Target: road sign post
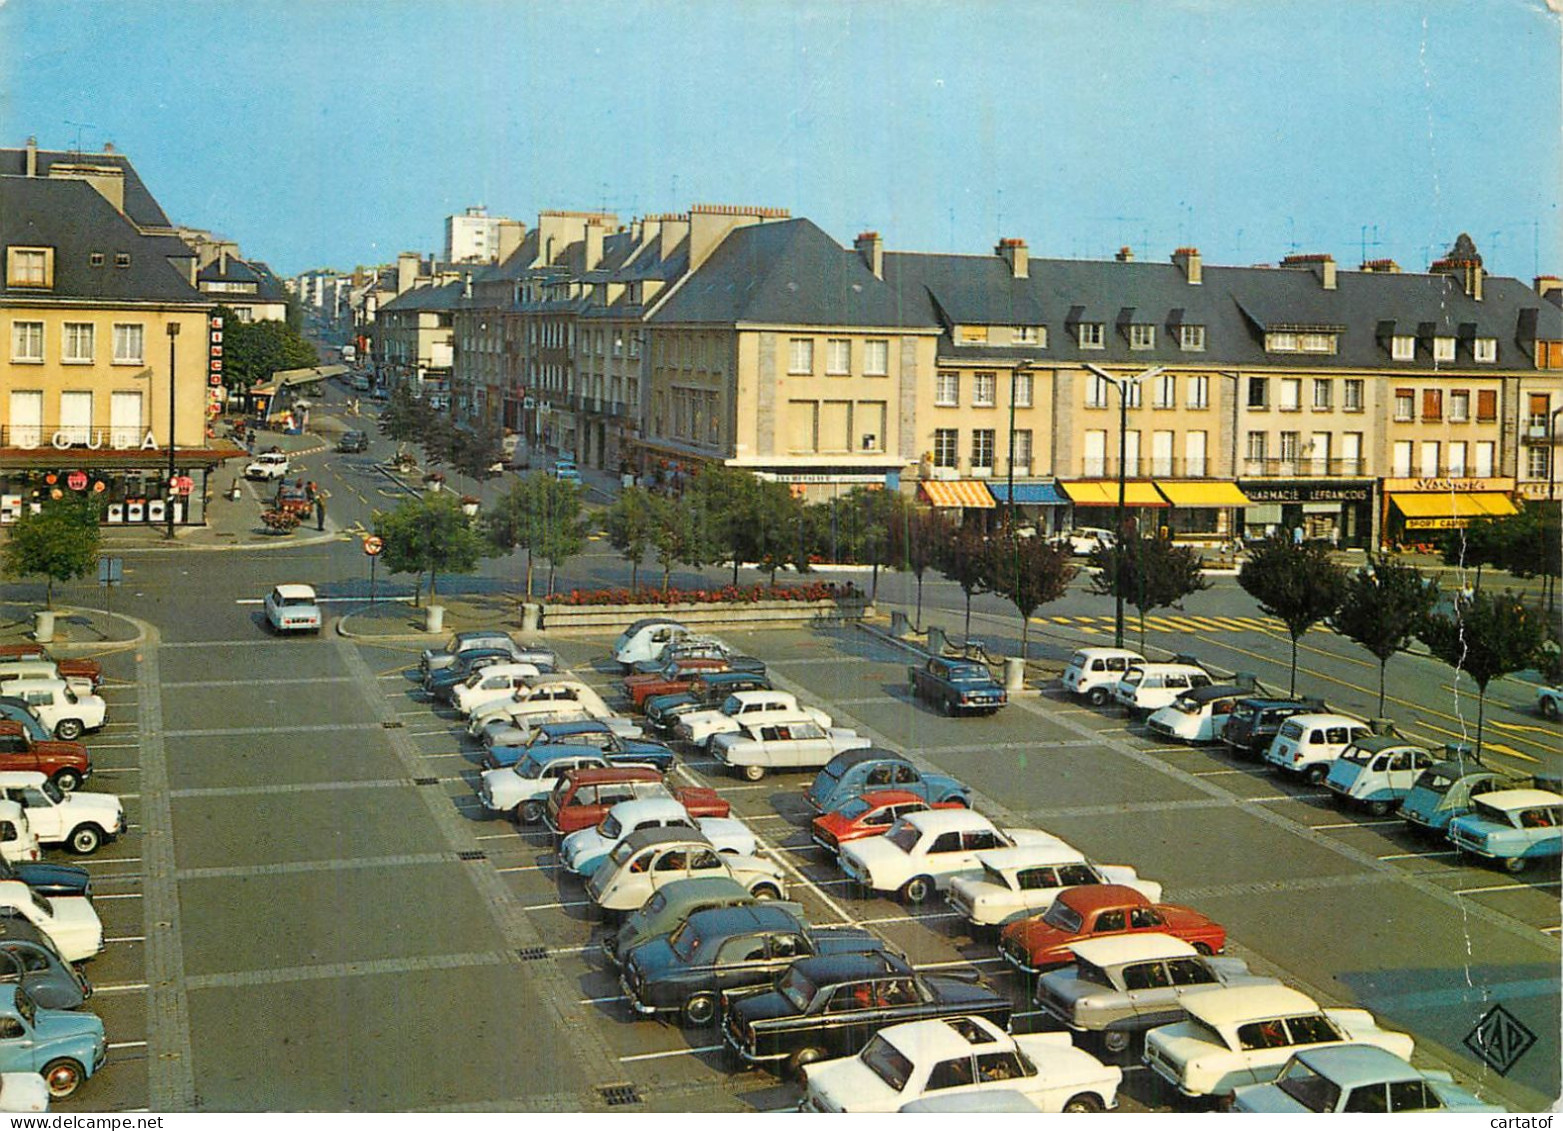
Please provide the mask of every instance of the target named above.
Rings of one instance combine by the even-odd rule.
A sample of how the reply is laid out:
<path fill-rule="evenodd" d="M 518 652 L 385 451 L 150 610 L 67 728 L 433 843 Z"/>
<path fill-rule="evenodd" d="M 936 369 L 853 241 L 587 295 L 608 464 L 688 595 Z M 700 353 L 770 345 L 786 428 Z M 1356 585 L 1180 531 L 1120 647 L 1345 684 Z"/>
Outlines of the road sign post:
<path fill-rule="evenodd" d="M 111 596 L 113 586 L 123 583 L 123 559 L 114 557 L 99 557 L 98 562 L 98 579 L 105 592 L 105 611 L 111 613 Z"/>
<path fill-rule="evenodd" d="M 363 539 L 363 551 L 369 557 L 371 566 L 370 589 L 371 608 L 376 604 L 376 567 L 378 557 L 383 550 L 383 541 L 379 536 L 369 535 Z"/>

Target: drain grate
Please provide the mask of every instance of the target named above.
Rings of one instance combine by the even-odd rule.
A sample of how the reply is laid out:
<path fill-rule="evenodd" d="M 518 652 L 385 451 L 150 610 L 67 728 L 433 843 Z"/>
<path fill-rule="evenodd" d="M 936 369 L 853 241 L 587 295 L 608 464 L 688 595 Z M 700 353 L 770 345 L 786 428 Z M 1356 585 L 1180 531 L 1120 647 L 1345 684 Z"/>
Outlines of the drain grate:
<path fill-rule="evenodd" d="M 609 1107 L 639 1104 L 643 1102 L 637 1091 L 636 1086 L 631 1083 L 599 1086 L 597 1090 Z"/>
<path fill-rule="evenodd" d="M 479 850 L 465 850 L 457 853 L 458 860 L 468 862 L 483 861 L 487 859 L 486 852 Z"/>
<path fill-rule="evenodd" d="M 382 729 L 397 729 L 402 728 L 405 726 L 404 722 L 398 720 L 396 721 L 382 721 Z"/>
<path fill-rule="evenodd" d="M 517 949 L 517 953 L 518 957 L 525 961 L 534 961 L 546 958 L 548 954 L 547 948 L 543 946 L 530 946 Z"/>
<path fill-rule="evenodd" d="M 439 779 L 436 777 L 415 777 L 412 782 L 418 786 L 434 786 L 439 784 Z"/>

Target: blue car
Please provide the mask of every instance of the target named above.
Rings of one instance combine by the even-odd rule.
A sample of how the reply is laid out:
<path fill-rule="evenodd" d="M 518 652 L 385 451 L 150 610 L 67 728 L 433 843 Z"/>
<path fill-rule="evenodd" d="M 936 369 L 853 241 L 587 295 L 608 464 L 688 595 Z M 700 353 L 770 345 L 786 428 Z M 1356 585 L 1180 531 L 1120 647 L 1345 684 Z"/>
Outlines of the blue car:
<path fill-rule="evenodd" d="M 1368 1045 L 1343 1044 L 1296 1053 L 1273 1082 L 1238 1086 L 1234 1091 L 1232 1110 L 1240 1112 L 1285 1113 L 1362 1113 L 1377 1114 L 1423 1112 L 1499 1113 L 1507 1109 L 1485 1102 L 1454 1084 L 1448 1072 L 1418 1069 L 1393 1053 Z"/>
<path fill-rule="evenodd" d="M 1532 863 L 1543 860 L 1557 860 L 1563 851 L 1563 795 L 1543 789 L 1512 789 L 1489 793 L 1474 800 L 1474 813 L 1453 819 L 1447 836 L 1456 849 L 1501 862 L 1507 871 L 1518 874 Z"/>
<path fill-rule="evenodd" d="M 553 475 L 556 480 L 581 485 L 582 478 L 574 460 L 561 457 L 554 462 Z"/>
<path fill-rule="evenodd" d="M 933 804 L 953 802 L 970 807 L 970 790 L 956 779 L 944 775 L 921 770 L 900 754 L 880 748 L 869 747 L 847 751 L 834 757 L 817 775 L 805 792 L 805 798 L 816 812 L 833 812 L 850 800 L 867 792 L 890 789 L 910 792 Z"/>
<path fill-rule="evenodd" d="M 529 742 L 521 745 L 497 745 L 484 752 L 482 763 L 485 769 L 496 769 L 516 765 L 528 758 L 541 763 L 565 755 L 578 755 L 585 752 L 600 753 L 609 764 L 625 763 L 652 766 L 665 775 L 673 768 L 676 756 L 673 750 L 663 744 L 647 740 L 622 738 L 613 734 L 603 736 L 593 734 L 581 736 L 580 742 L 569 740 L 541 744 Z"/>
<path fill-rule="evenodd" d="M 1516 784 L 1503 774 L 1481 764 L 1456 760 L 1436 762 L 1417 778 L 1410 791 L 1401 803 L 1398 813 L 1414 830 L 1445 835 L 1452 821 L 1473 811 L 1475 798 Z"/>
<path fill-rule="evenodd" d="M 1332 763 L 1323 783 L 1341 807 L 1359 807 L 1375 818 L 1388 816 L 1398 808 L 1422 773 L 1433 765 L 1435 758 L 1430 751 L 1393 736 L 1368 736 L 1360 738 Z"/>

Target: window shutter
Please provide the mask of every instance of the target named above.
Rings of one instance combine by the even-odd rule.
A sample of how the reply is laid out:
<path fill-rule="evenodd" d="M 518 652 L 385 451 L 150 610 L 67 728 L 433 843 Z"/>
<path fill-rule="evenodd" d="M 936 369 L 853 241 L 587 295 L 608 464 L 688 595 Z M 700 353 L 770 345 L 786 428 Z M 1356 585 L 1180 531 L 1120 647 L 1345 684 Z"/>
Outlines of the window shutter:
<path fill-rule="evenodd" d="M 1481 421 L 1491 421 L 1497 419 L 1497 390 L 1477 390 L 1477 418 Z"/>

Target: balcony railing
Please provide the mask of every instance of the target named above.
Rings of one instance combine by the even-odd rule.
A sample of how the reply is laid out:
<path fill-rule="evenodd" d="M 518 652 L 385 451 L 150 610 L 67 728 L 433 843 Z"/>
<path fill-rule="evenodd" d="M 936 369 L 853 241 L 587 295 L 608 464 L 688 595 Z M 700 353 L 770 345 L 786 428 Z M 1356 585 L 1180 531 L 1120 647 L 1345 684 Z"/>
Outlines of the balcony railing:
<path fill-rule="evenodd" d="M 1245 459 L 1239 460 L 1239 477 L 1300 477 L 1319 478 L 1342 477 L 1359 477 L 1367 474 L 1367 460 L 1360 458 L 1323 458 L 1301 457 L 1297 458 L 1277 458 Z"/>

